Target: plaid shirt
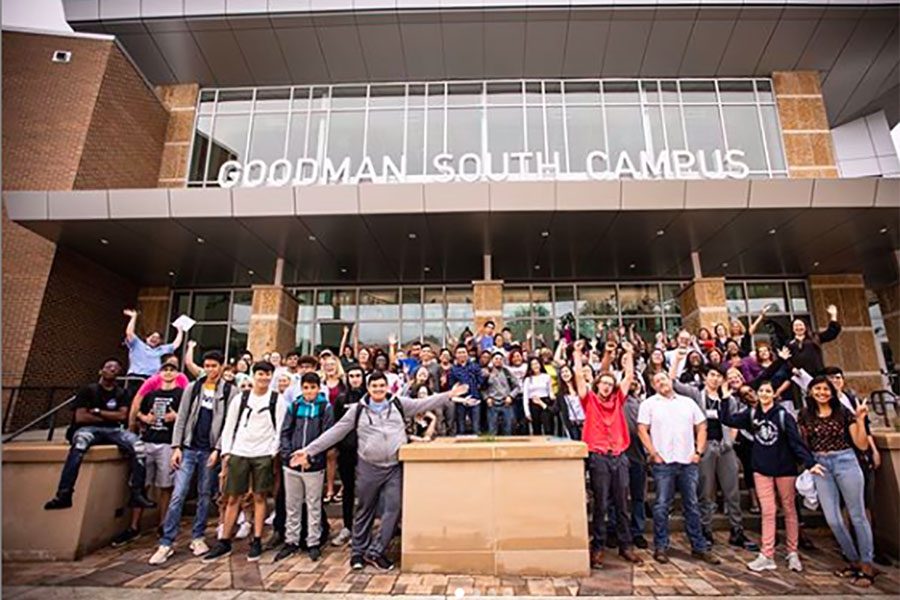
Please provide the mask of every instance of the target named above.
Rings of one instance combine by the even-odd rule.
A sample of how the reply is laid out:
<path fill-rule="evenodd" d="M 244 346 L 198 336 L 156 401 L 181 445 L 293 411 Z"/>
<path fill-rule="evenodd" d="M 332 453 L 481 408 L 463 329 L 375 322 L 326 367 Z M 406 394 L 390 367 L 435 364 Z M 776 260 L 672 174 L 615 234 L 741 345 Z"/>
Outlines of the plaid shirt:
<path fill-rule="evenodd" d="M 467 364 L 462 366 L 455 362 L 450 370 L 449 381 L 451 387 L 458 382 L 469 385 L 468 396 L 481 400 L 482 398 L 480 389 L 483 383 L 483 379 L 480 365 L 476 362 L 470 360 Z"/>

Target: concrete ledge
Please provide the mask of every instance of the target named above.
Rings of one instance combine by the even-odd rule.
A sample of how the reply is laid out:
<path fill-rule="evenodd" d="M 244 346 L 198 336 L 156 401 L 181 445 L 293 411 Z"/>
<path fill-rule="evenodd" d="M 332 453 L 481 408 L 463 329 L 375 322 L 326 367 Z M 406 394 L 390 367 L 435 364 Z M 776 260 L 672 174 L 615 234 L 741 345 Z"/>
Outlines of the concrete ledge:
<path fill-rule="evenodd" d="M 400 461 L 405 462 L 439 462 L 465 460 L 470 461 L 493 460 L 520 460 L 525 459 L 534 460 L 585 459 L 588 453 L 586 445 L 582 442 L 548 437 L 512 436 L 491 440 L 473 437 L 439 438 L 430 443 L 407 444 L 400 448 Z"/>
<path fill-rule="evenodd" d="M 872 507 L 872 514 L 873 532 L 878 544 L 896 558 L 900 555 L 900 542 L 896 533 L 900 528 L 900 516 L 897 509 L 900 504 L 900 431 L 873 431 L 873 436 L 881 455 L 882 461 L 880 468 L 875 471 L 875 488 L 878 500 Z"/>

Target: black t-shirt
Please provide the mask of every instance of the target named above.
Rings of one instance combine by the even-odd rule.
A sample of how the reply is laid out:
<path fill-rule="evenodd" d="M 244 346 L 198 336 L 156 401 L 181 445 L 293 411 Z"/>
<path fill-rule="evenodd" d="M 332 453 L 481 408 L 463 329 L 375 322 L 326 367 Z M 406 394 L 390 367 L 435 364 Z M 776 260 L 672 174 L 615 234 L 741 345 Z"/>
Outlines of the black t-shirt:
<path fill-rule="evenodd" d="M 723 437 L 723 430 L 721 422 L 719 419 L 719 412 L 721 409 L 721 399 L 706 396 L 707 437 L 708 441 L 722 441 Z"/>
<path fill-rule="evenodd" d="M 174 422 L 165 423 L 164 417 L 170 410 L 177 413 L 184 388 L 177 387 L 170 390 L 157 390 L 146 395 L 141 402 L 140 412 L 145 415 L 151 414 L 155 416 L 155 422 L 151 425 L 146 425 L 142 434 L 143 441 L 158 444 L 171 444 L 174 426 Z"/>
<path fill-rule="evenodd" d="M 107 389 L 96 383 L 92 383 L 79 390 L 74 405 L 74 409 L 84 408 L 90 411 L 96 408 L 106 411 L 116 411 L 129 406 L 124 389 L 117 385 L 111 389 Z M 107 421 L 91 424 L 89 426 L 116 428 L 121 427 L 126 420 L 120 421 Z M 75 424 L 73 419 L 72 431 L 87 424 Z"/>

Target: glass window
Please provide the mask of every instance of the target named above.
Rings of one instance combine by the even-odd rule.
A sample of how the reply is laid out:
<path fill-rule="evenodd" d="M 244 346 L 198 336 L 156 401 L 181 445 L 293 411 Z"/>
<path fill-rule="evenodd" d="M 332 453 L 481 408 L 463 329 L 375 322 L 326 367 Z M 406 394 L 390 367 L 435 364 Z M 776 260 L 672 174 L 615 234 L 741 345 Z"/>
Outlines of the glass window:
<path fill-rule="evenodd" d="M 589 153 L 598 150 L 604 150 L 605 146 L 602 110 L 599 106 L 566 106 L 566 118 L 570 159 L 569 166 L 571 172 L 585 172 L 587 167 L 587 158 Z M 606 165 L 595 164 L 594 168 L 600 170 L 605 169 Z"/>
<path fill-rule="evenodd" d="M 539 318 L 553 317 L 551 298 L 551 292 L 549 287 L 540 287 L 536 286 L 532 288 L 531 297 L 531 312 L 534 317 Z"/>
<path fill-rule="evenodd" d="M 726 303 L 729 314 L 733 315 L 746 313 L 746 301 L 744 295 L 743 285 L 739 283 L 736 284 L 726 283 L 725 287 L 726 297 Z"/>
<path fill-rule="evenodd" d="M 206 116 L 202 116 L 197 119 L 197 128 L 194 135 L 194 141 L 193 152 L 189 170 L 189 181 L 203 181 L 206 179 L 205 174 L 207 155 L 209 150 L 212 124 L 212 117 Z"/>
<path fill-rule="evenodd" d="M 370 109 L 383 108 L 398 108 L 402 109 L 404 105 L 405 86 L 401 85 L 373 85 L 370 90 L 370 96 L 369 103 Z"/>
<path fill-rule="evenodd" d="M 554 153 L 558 153 L 558 163 L 560 172 L 566 171 L 566 155 L 563 110 L 562 106 L 546 106 L 547 154 L 544 163 L 552 163 L 555 159 Z"/>
<path fill-rule="evenodd" d="M 552 319 L 536 319 L 534 322 L 533 333 L 535 338 L 538 342 L 543 341 L 544 344 L 554 350 L 555 338 L 554 339 L 555 323 Z M 521 339 L 524 340 L 525 336 L 523 335 Z"/>
<path fill-rule="evenodd" d="M 404 114 L 402 110 L 370 110 L 366 147 L 366 154 L 372 161 L 375 172 L 381 174 L 383 167 L 383 157 L 389 157 L 398 169 L 402 169 L 401 161 L 403 154 Z"/>
<path fill-rule="evenodd" d="M 669 151 L 686 149 L 684 136 L 683 122 L 679 106 L 665 106 L 662 108 L 665 127 L 665 132 Z"/>
<path fill-rule="evenodd" d="M 294 294 L 298 302 L 298 321 L 308 321 L 313 319 L 315 312 L 313 299 L 315 293 L 311 290 L 296 290 Z"/>
<path fill-rule="evenodd" d="M 634 327 L 636 333 L 645 341 L 651 341 L 655 340 L 656 333 L 660 331 L 664 330 L 663 319 L 660 317 L 623 317 L 622 321 L 622 325 L 627 328 Z"/>
<path fill-rule="evenodd" d="M 204 90 L 200 92 L 198 114 L 203 115 L 211 115 L 215 106 L 216 90 Z"/>
<path fill-rule="evenodd" d="M 206 351 L 217 350 L 221 352 L 226 350 L 226 339 L 228 326 L 224 324 L 214 324 L 198 323 L 192 327 L 189 333 L 189 338 L 197 343 L 197 347 L 194 354 L 195 357 L 201 357 Z"/>
<path fill-rule="evenodd" d="M 809 312 L 805 283 L 799 282 L 792 282 L 788 284 L 788 288 L 791 302 L 791 311 L 794 313 L 805 313 Z"/>
<path fill-rule="evenodd" d="M 252 126 L 250 146 L 247 160 L 258 159 L 263 160 L 268 164 L 284 156 L 284 152 L 287 117 L 286 113 L 263 114 L 254 115 Z"/>
<path fill-rule="evenodd" d="M 423 156 L 425 128 L 425 117 L 423 109 L 419 108 L 415 108 L 411 106 L 408 110 L 407 117 L 407 137 L 406 144 L 407 172 L 411 175 L 423 175 Z"/>
<path fill-rule="evenodd" d="M 207 178 L 213 180 L 217 178 L 221 165 L 230 160 L 237 160 L 242 161 L 245 157 L 247 139 L 249 128 L 249 114 L 235 115 L 226 115 L 218 114 L 215 119 L 213 127 L 208 174 Z"/>
<path fill-rule="evenodd" d="M 219 114 L 226 113 L 242 113 L 250 111 L 253 95 L 253 90 L 220 90 L 218 96 L 216 110 Z"/>
<path fill-rule="evenodd" d="M 769 313 L 782 313 L 787 312 L 787 304 L 785 300 L 785 293 L 784 284 L 780 283 L 747 283 L 748 309 L 751 314 L 757 313 L 765 306 L 769 306 Z"/>
<path fill-rule="evenodd" d="M 172 311 L 171 318 L 173 320 L 182 314 L 190 314 L 190 292 L 184 292 L 182 293 L 176 293 L 173 295 L 172 306 Z"/>
<path fill-rule="evenodd" d="M 476 106 L 480 107 L 482 104 L 482 83 L 461 83 L 459 84 L 450 84 L 448 89 L 447 102 L 448 106 Z"/>
<path fill-rule="evenodd" d="M 298 323 L 297 326 L 295 340 L 296 350 L 302 354 L 307 354 L 312 353 L 313 345 L 313 325 L 310 323 Z"/>
<path fill-rule="evenodd" d="M 524 150 L 524 143 L 523 114 L 520 107 L 492 107 L 487 110 L 487 123 L 488 127 L 487 136 L 488 150 L 491 155 L 492 170 L 496 173 L 503 172 L 504 168 L 503 152 L 519 152 Z M 509 173 L 518 173 L 521 167 L 518 161 L 509 161 Z"/>
<path fill-rule="evenodd" d="M 394 288 L 390 289 L 364 289 L 360 291 L 359 320 L 397 320 L 400 316 L 398 297 L 398 290 Z M 379 344 L 383 344 L 387 337 L 385 336 Z"/>
<path fill-rule="evenodd" d="M 781 171 L 785 170 L 785 165 L 783 149 L 776 108 L 773 106 L 761 106 L 760 108 L 767 148 L 772 170 Z"/>
<path fill-rule="evenodd" d="M 337 169 L 345 159 L 349 158 L 349 175 L 355 174 L 359 167 L 363 157 L 363 144 L 365 120 L 365 111 L 333 111 L 330 116 L 327 155 Z"/>
<path fill-rule="evenodd" d="M 643 121 L 640 106 L 607 106 L 605 110 L 607 123 L 608 149 L 611 170 L 615 169 L 619 154 L 626 151 L 636 167 L 639 167 L 639 153 L 646 148 L 643 130 Z"/>
<path fill-rule="evenodd" d="M 318 290 L 317 295 L 316 319 L 331 319 L 347 321 L 355 321 L 357 317 L 356 312 L 356 290 Z"/>
<path fill-rule="evenodd" d="M 544 119 L 542 107 L 536 106 L 529 106 L 526 110 L 527 130 L 526 128 L 527 140 L 527 151 L 545 153 L 544 124 Z M 536 172 L 536 168 L 532 160 L 530 164 L 531 168 L 530 171 Z"/>
<path fill-rule="evenodd" d="M 433 322 L 425 321 L 423 324 L 423 330 L 422 341 L 431 345 L 433 350 L 437 353 L 438 349 L 444 346 L 445 340 L 445 326 L 443 322 Z"/>
<path fill-rule="evenodd" d="M 399 342 L 402 349 L 404 349 L 414 342 L 422 342 L 422 325 L 421 321 L 403 321 L 401 326 Z"/>
<path fill-rule="evenodd" d="M 680 301 L 679 297 L 683 286 L 675 284 L 663 284 L 662 289 L 663 309 L 666 314 L 680 314 Z"/>
<path fill-rule="evenodd" d="M 259 89 L 256 94 L 255 111 L 287 111 L 290 97 L 290 88 L 277 88 L 273 89 Z"/>
<path fill-rule="evenodd" d="M 402 288 L 402 303 L 401 314 L 404 320 L 411 319 L 422 319 L 422 292 L 420 288 Z"/>
<path fill-rule="evenodd" d="M 757 107 L 750 105 L 748 106 L 724 106 L 723 111 L 729 148 L 741 150 L 745 153 L 744 160 L 749 167 L 751 171 L 767 171 L 768 167 L 766 160 L 761 130 L 759 125 Z"/>
<path fill-rule="evenodd" d="M 718 82 L 720 97 L 723 103 L 755 103 L 755 98 L 753 81 L 749 80 L 739 80 L 731 81 L 726 80 Z"/>
<path fill-rule="evenodd" d="M 199 292 L 194 294 L 193 299 L 193 308 L 191 312 L 191 317 L 197 321 L 227 321 L 229 316 L 229 310 L 230 292 Z"/>
<path fill-rule="evenodd" d="M 487 85 L 487 103 L 490 105 L 502 105 L 506 106 L 511 105 L 521 107 L 523 100 L 521 82 L 499 82 L 493 83 L 489 82 Z"/>
<path fill-rule="evenodd" d="M 461 288 L 453 289 L 449 288 L 446 290 L 447 316 L 448 319 L 463 319 L 474 320 L 474 313 L 471 296 L 472 292 L 471 288 Z"/>
<path fill-rule="evenodd" d="M 614 286 L 577 286 L 578 302 L 578 315 L 613 315 L 618 313 L 618 308 L 616 290 Z"/>
<path fill-rule="evenodd" d="M 424 315 L 426 319 L 445 319 L 444 300 L 444 293 L 442 288 L 425 288 L 424 293 Z"/>
<path fill-rule="evenodd" d="M 659 300 L 659 289 L 657 285 L 639 285 L 637 286 L 620 286 L 619 291 L 619 302 L 622 314 L 641 314 L 645 315 L 652 314 L 657 314 L 662 312 Z"/>
<path fill-rule="evenodd" d="M 249 324 L 252 311 L 252 291 L 235 291 L 233 294 L 231 310 L 231 323 Z"/>
<path fill-rule="evenodd" d="M 680 86 L 683 104 L 696 103 L 716 103 L 717 101 L 715 89 L 715 85 L 713 81 L 680 81 Z"/>
<path fill-rule="evenodd" d="M 528 288 L 513 288 L 504 286 L 503 293 L 503 300 L 502 313 L 504 320 L 517 318 L 530 317 L 531 313 L 530 292 Z"/>
<path fill-rule="evenodd" d="M 295 164 L 297 159 L 307 157 L 306 148 L 306 132 L 308 117 L 305 112 L 294 112 L 290 118 L 290 125 L 288 133 L 288 148 L 286 157 Z M 315 148 L 313 147 L 313 155 L 315 155 Z"/>
<path fill-rule="evenodd" d="M 639 103 L 639 98 L 638 85 L 636 81 L 613 81 L 613 82 L 603 82 L 604 101 L 607 105 L 612 104 L 633 104 L 635 105 Z"/>
<path fill-rule="evenodd" d="M 568 107 L 577 104 L 587 104 L 596 106 L 600 105 L 601 99 L 599 87 L 599 82 L 594 81 L 592 82 L 565 82 L 565 100 Z"/>
<path fill-rule="evenodd" d="M 230 328 L 227 352 L 227 356 L 229 360 L 233 360 L 240 356 L 248 348 L 247 344 L 249 327 L 247 325 L 239 326 L 232 325 Z M 195 360 L 198 358 L 195 355 Z"/>
<path fill-rule="evenodd" d="M 310 98 L 311 88 L 305 87 L 294 87 L 293 92 L 291 107 L 294 112 L 306 112 L 310 105 Z"/>
<path fill-rule="evenodd" d="M 429 96 L 429 105 L 426 116 L 427 118 L 426 130 L 427 140 L 427 151 L 425 163 L 425 169 L 428 174 L 435 174 L 437 171 L 433 163 L 435 156 L 444 152 L 444 111 L 443 107 L 432 107 L 431 101 L 443 101 L 443 96 Z"/>
<path fill-rule="evenodd" d="M 336 86 L 332 88 L 331 106 L 333 110 L 340 111 L 346 109 L 361 109 L 365 107 L 366 97 L 366 88 L 363 86 Z"/>
<path fill-rule="evenodd" d="M 481 158 L 482 152 L 481 138 L 482 120 L 482 108 L 453 108 L 447 110 L 447 153 L 452 154 L 456 162 L 466 153 L 474 153 Z M 467 171 L 472 172 L 472 164 L 467 164 Z"/>
<path fill-rule="evenodd" d="M 684 106 L 683 109 L 689 147 L 692 152 L 703 151 L 706 157 L 708 167 L 714 170 L 714 165 L 710 158 L 713 150 L 721 150 L 725 147 L 719 117 L 719 109 L 714 106 Z"/>
<path fill-rule="evenodd" d="M 574 290 L 572 286 L 568 285 L 558 285 L 554 287 L 554 314 L 557 319 L 569 314 L 574 315 L 576 311 Z"/>

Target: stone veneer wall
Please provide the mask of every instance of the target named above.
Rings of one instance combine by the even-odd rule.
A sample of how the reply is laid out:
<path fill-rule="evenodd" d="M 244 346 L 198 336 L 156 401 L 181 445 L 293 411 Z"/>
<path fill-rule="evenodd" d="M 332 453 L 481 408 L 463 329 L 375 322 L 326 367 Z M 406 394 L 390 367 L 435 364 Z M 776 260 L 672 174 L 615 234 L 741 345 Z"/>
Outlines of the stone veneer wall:
<path fill-rule="evenodd" d="M 773 72 L 774 91 L 779 114 L 788 169 L 790 178 L 837 178 L 839 175 L 835 159 L 835 154 L 818 72 L 814 71 L 798 71 L 794 72 Z"/>

